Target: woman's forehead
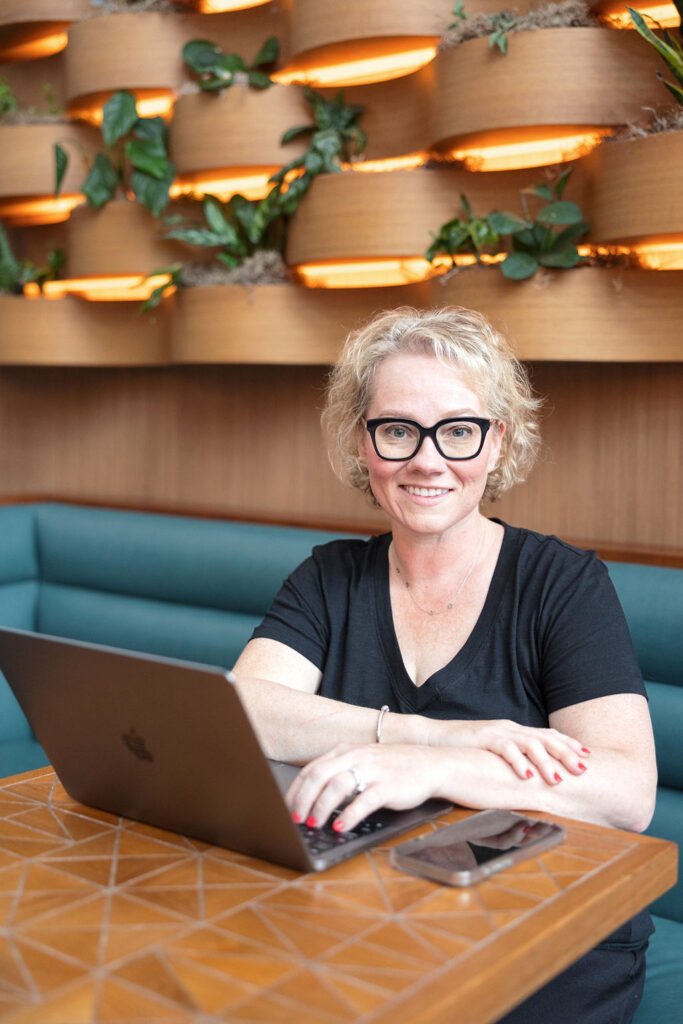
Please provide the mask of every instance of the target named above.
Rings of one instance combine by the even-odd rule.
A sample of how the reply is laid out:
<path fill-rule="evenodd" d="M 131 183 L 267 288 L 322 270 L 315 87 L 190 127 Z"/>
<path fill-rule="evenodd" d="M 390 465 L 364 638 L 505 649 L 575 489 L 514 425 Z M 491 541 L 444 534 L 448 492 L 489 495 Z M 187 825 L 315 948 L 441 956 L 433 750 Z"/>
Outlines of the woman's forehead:
<path fill-rule="evenodd" d="M 399 353 L 388 356 L 378 364 L 370 392 L 370 404 L 374 406 L 405 402 L 431 408 L 445 409 L 447 413 L 456 409 L 471 408 L 473 412 L 483 412 L 483 402 L 470 375 L 455 363 L 447 363 L 438 359 L 435 355 L 423 353 Z"/>

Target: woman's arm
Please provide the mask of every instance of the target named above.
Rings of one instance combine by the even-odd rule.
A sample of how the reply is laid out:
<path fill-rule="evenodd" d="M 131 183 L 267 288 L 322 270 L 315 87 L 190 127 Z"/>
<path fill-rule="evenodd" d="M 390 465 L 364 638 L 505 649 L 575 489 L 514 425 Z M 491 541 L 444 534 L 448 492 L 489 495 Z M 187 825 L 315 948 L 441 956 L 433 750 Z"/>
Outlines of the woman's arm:
<path fill-rule="evenodd" d="M 341 744 L 369 744 L 375 741 L 379 710 L 350 705 L 317 695 L 323 674 L 313 663 L 283 643 L 265 638 L 251 640 L 234 667 L 238 691 L 268 757 L 294 764 L 305 764 Z M 438 721 L 421 716 L 390 713 L 383 717 L 382 744 L 405 744 L 485 749 L 505 761 L 524 782 L 537 775 L 547 784 L 554 785 L 556 773 L 583 774 L 582 766 L 590 752 L 580 740 L 555 729 L 535 729 L 507 721 Z"/>
<path fill-rule="evenodd" d="M 645 698 L 636 694 L 622 694 L 593 699 L 552 714 L 553 724 L 569 731 L 580 731 L 592 748 L 591 771 L 577 775 L 562 774 L 561 781 L 549 787 L 539 775 L 523 782 L 499 756 L 480 748 L 417 747 L 408 745 L 340 747 L 304 767 L 287 796 L 294 815 L 303 821 L 313 818 L 322 825 L 332 811 L 353 793 L 355 782 L 350 767 L 368 787 L 343 810 L 341 827 L 350 831 L 363 817 L 380 807 L 405 808 L 432 796 L 444 797 L 467 807 L 537 810 L 641 832 L 648 824 L 655 804 L 656 770 L 651 726 Z"/>

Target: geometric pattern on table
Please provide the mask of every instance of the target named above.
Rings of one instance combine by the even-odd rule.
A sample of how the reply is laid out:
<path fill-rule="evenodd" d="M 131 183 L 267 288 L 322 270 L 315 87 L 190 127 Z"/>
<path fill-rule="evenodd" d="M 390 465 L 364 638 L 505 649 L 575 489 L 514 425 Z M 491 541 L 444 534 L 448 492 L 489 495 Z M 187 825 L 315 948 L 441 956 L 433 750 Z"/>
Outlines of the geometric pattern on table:
<path fill-rule="evenodd" d="M 304 874 L 79 805 L 68 797 L 51 768 L 0 785 L 0 1020 L 5 1024 L 89 1024 L 93 1021 L 156 1024 L 228 1022 L 232 1024 L 335 1024 L 359 1021 L 416 986 L 426 985 L 459 958 L 630 847 L 627 836 L 607 836 L 596 847 L 577 825 L 575 839 L 472 888 L 452 889 L 396 872 L 389 863 L 389 846 L 379 847 L 320 874 Z"/>

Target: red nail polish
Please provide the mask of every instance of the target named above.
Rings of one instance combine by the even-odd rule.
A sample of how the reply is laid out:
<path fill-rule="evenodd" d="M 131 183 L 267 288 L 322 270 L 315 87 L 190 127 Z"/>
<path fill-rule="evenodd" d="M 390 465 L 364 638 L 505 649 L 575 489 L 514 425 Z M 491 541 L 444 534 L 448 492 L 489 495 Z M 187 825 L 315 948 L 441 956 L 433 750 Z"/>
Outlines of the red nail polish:
<path fill-rule="evenodd" d="M 338 817 L 333 823 L 332 827 L 335 831 L 340 832 L 344 831 L 345 829 L 344 823 Z"/>
<path fill-rule="evenodd" d="M 559 773 L 555 772 L 553 777 L 556 783 L 557 782 L 558 783 L 562 781 L 562 777 Z"/>
<path fill-rule="evenodd" d="M 295 823 L 300 823 L 301 819 L 298 813 L 294 811 L 292 813 L 292 818 Z"/>
<path fill-rule="evenodd" d="M 534 777 L 534 772 L 527 768 L 526 773 L 526 779 L 530 779 Z"/>
<path fill-rule="evenodd" d="M 590 750 L 584 747 L 582 747 L 581 750 L 582 753 L 586 754 L 590 754 L 591 752 Z"/>
<path fill-rule="evenodd" d="M 312 815 L 307 818 L 305 823 L 307 827 L 312 828 L 317 827 L 317 819 Z"/>
<path fill-rule="evenodd" d="M 578 763 L 577 767 L 578 767 L 581 772 L 582 770 L 582 772 L 586 770 L 586 766 L 582 763 Z"/>

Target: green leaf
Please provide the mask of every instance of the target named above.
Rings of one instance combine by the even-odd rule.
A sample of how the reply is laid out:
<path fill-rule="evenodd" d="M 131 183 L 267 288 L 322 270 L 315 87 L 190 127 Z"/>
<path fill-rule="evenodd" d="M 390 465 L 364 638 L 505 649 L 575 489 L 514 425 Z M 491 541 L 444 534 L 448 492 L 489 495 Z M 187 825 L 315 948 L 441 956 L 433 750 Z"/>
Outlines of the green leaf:
<path fill-rule="evenodd" d="M 497 28 L 489 37 L 489 48 L 497 47 L 503 55 L 507 53 L 507 37 L 504 32 Z"/>
<path fill-rule="evenodd" d="M 161 182 L 168 176 L 169 166 L 169 161 L 164 147 L 155 140 L 144 140 L 132 139 L 125 142 L 125 154 L 135 169 L 145 172 Z"/>
<path fill-rule="evenodd" d="M 199 87 L 202 91 L 217 91 L 225 89 L 233 84 L 233 77 L 231 73 L 230 76 L 226 78 L 216 78 L 200 79 L 197 83 Z"/>
<path fill-rule="evenodd" d="M 663 85 L 668 89 L 681 105 L 683 105 L 683 89 L 674 83 L 666 81 L 659 72 L 658 76 Z"/>
<path fill-rule="evenodd" d="M 98 209 L 105 205 L 114 195 L 118 182 L 118 176 L 108 156 L 102 153 L 97 153 L 93 165 L 83 185 L 83 191 L 90 205 Z"/>
<path fill-rule="evenodd" d="M 221 244 L 240 248 L 243 244 L 235 227 L 227 221 L 222 211 L 219 203 L 213 197 L 207 197 L 204 201 L 203 206 L 203 210 L 206 221 L 212 232 L 221 238 Z"/>
<path fill-rule="evenodd" d="M 551 251 L 540 256 L 539 261 L 542 266 L 553 268 L 570 268 L 576 266 L 579 260 L 579 253 L 575 246 L 570 245 Z"/>
<path fill-rule="evenodd" d="M 585 234 L 589 229 L 590 225 L 585 220 L 566 228 L 556 236 L 554 248 L 563 248 L 566 244 L 575 242 Z"/>
<path fill-rule="evenodd" d="M 489 216 L 488 221 L 491 228 L 499 235 L 506 235 L 513 234 L 531 227 L 529 223 L 516 215 L 494 210 Z"/>
<path fill-rule="evenodd" d="M 309 150 L 305 157 L 305 161 L 304 165 L 307 171 L 313 175 L 320 174 L 325 168 L 326 162 L 324 156 L 315 150 Z"/>
<path fill-rule="evenodd" d="M 466 225 L 461 224 L 453 226 L 445 236 L 445 241 L 450 251 L 455 252 L 469 237 L 468 229 Z"/>
<path fill-rule="evenodd" d="M 243 58 L 234 52 L 229 54 L 220 54 L 217 58 L 212 68 L 208 69 L 215 74 L 220 75 L 225 72 L 227 78 L 228 74 L 232 79 L 232 74 L 237 71 L 247 71 L 247 66 Z"/>
<path fill-rule="evenodd" d="M 314 133 L 315 129 L 314 125 L 303 125 L 289 129 L 283 134 L 280 140 L 281 145 L 285 145 L 301 135 Z"/>
<path fill-rule="evenodd" d="M 468 219 L 472 220 L 472 211 L 471 206 L 465 194 L 461 193 L 460 198 L 461 202 L 461 206 L 466 215 Z"/>
<path fill-rule="evenodd" d="M 574 224 L 582 221 L 582 214 L 580 209 L 577 204 L 567 201 L 557 201 L 545 207 L 536 215 L 537 222 L 548 225 L 563 224 Z"/>
<path fill-rule="evenodd" d="M 294 213 L 301 200 L 310 187 L 313 179 L 309 173 L 304 174 L 290 182 L 288 189 L 280 201 L 281 208 L 284 213 L 290 216 Z"/>
<path fill-rule="evenodd" d="M 627 8 L 634 26 L 641 36 L 647 40 L 660 54 L 673 70 L 677 67 L 683 73 L 683 50 L 679 53 L 671 46 L 657 37 L 649 27 L 641 14 L 630 7 Z"/>
<path fill-rule="evenodd" d="M 222 252 L 217 254 L 217 259 L 229 269 L 234 269 L 244 262 L 244 257 L 241 258 L 233 254 Z"/>
<path fill-rule="evenodd" d="M 554 187 L 555 196 L 558 200 L 561 199 L 567 184 L 573 174 L 574 168 L 571 167 L 561 175 Z"/>
<path fill-rule="evenodd" d="M 102 134 L 106 146 L 111 147 L 121 138 L 133 129 L 138 120 L 135 97 L 129 91 L 121 90 L 113 95 L 103 107 Z"/>
<path fill-rule="evenodd" d="M 60 195 L 61 187 L 68 165 L 69 159 L 67 151 L 58 143 L 54 143 L 55 172 L 55 186 L 54 195 L 56 199 Z"/>
<path fill-rule="evenodd" d="M 259 66 L 276 62 L 279 56 L 280 46 L 277 37 L 273 36 L 266 39 L 251 65 L 254 68 Z"/>
<path fill-rule="evenodd" d="M 223 245 L 223 240 L 215 233 L 207 229 L 196 227 L 197 228 L 177 228 L 169 232 L 164 234 L 164 238 L 177 240 L 201 247 L 219 247 Z"/>
<path fill-rule="evenodd" d="M 516 252 L 509 254 L 500 266 L 503 274 L 507 278 L 513 280 L 522 280 L 531 277 L 538 270 L 539 264 L 537 260 L 529 254 Z"/>
<path fill-rule="evenodd" d="M 150 118 L 140 118 L 134 128 L 133 134 L 136 138 L 142 140 L 157 141 L 166 153 L 168 149 L 168 130 L 165 122 L 162 117 L 154 117 Z"/>
<path fill-rule="evenodd" d="M 175 169 L 169 162 L 167 176 L 163 179 L 158 179 L 151 176 L 144 171 L 134 170 L 131 179 L 131 187 L 137 199 L 152 212 L 155 217 L 159 217 L 169 200 L 169 191 L 174 179 Z"/>
<path fill-rule="evenodd" d="M 17 290 L 19 269 L 19 266 L 11 248 L 7 234 L 0 223 L 0 291 L 10 291 Z"/>
<path fill-rule="evenodd" d="M 246 234 L 250 242 L 254 244 L 258 241 L 258 237 L 253 237 L 253 227 L 257 204 L 256 202 L 248 200 L 243 196 L 239 194 L 235 194 L 230 199 L 228 205 L 231 214 L 235 220 L 241 227 Z"/>
<path fill-rule="evenodd" d="M 524 194 L 528 194 L 537 196 L 550 201 L 553 199 L 553 194 L 549 185 L 545 184 L 536 184 L 520 190 Z"/>
<path fill-rule="evenodd" d="M 253 88 L 265 89 L 269 88 L 273 83 L 268 74 L 257 70 L 250 70 L 248 73 L 248 82 Z"/>
<path fill-rule="evenodd" d="M 182 50 L 182 60 L 198 73 L 206 72 L 211 70 L 216 62 L 216 58 L 222 53 L 221 47 L 209 40 L 193 40 L 185 44 Z"/>

